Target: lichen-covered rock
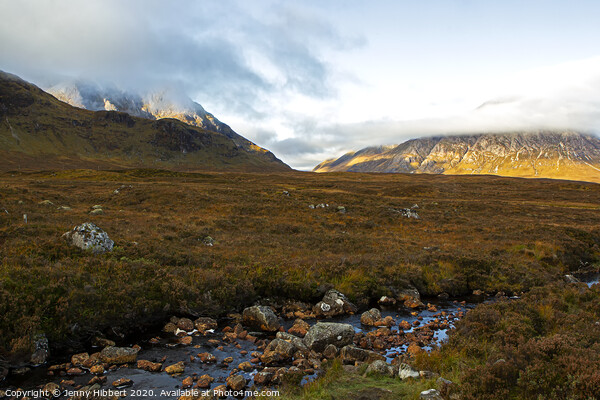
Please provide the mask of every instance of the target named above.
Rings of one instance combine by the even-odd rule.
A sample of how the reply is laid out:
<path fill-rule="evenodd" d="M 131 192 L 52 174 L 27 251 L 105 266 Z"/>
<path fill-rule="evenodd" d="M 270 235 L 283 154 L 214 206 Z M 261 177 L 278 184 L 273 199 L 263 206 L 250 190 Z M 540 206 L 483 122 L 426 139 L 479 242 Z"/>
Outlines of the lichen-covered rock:
<path fill-rule="evenodd" d="M 198 378 L 196 387 L 199 388 L 204 389 L 209 388 L 212 383 L 214 380 L 214 378 L 207 374 L 204 374 Z"/>
<path fill-rule="evenodd" d="M 93 251 L 91 252 L 98 254 L 112 251 L 114 244 L 113 240 L 109 238 L 108 234 L 92 222 L 87 222 L 80 225 L 76 226 L 70 231 L 64 234 L 63 237 L 74 246 L 75 246 L 83 250 Z"/>
<path fill-rule="evenodd" d="M 254 383 L 257 385 L 268 385 L 272 380 L 274 376 L 274 372 L 266 371 L 262 371 L 257 373 L 254 375 Z"/>
<path fill-rule="evenodd" d="M 136 362 L 137 356 L 139 349 L 135 348 L 116 347 L 110 346 L 103 349 L 100 353 L 100 360 L 105 363 L 112 364 L 121 364 L 132 363 Z"/>
<path fill-rule="evenodd" d="M 368 326 L 375 326 L 376 323 L 381 320 L 381 314 L 380 310 L 376 308 L 372 308 L 362 314 L 360 320 L 361 324 Z"/>
<path fill-rule="evenodd" d="M 310 350 L 305 344 L 303 340 L 303 339 L 289 333 L 279 331 L 276 335 L 276 338 L 284 340 L 291 343 L 294 347 L 294 352 L 297 351 L 308 353 Z"/>
<path fill-rule="evenodd" d="M 196 328 L 199 332 L 204 333 L 209 330 L 214 329 L 212 330 L 217 329 L 218 325 L 217 321 L 215 319 L 207 317 L 200 317 L 194 321 L 194 324 Z"/>
<path fill-rule="evenodd" d="M 295 352 L 295 346 L 291 343 L 281 339 L 275 338 L 277 339 L 272 340 L 269 344 L 265 349 L 263 355 L 259 358 L 262 362 L 268 365 L 278 363 L 285 361 L 291 360 Z"/>
<path fill-rule="evenodd" d="M 397 293 L 397 297 L 400 302 L 403 303 L 406 308 L 414 309 L 417 308 L 423 308 L 426 306 L 421 302 L 420 295 L 417 289 L 413 286 L 408 286 L 401 290 Z"/>
<path fill-rule="evenodd" d="M 404 380 L 410 378 L 416 379 L 420 378 L 420 373 L 409 365 L 404 363 L 399 364 L 398 377 L 402 380 Z"/>
<path fill-rule="evenodd" d="M 308 323 L 301 319 L 296 319 L 293 325 L 288 331 L 288 333 L 293 334 L 300 337 L 304 337 L 310 328 L 310 326 Z"/>
<path fill-rule="evenodd" d="M 369 365 L 365 373 L 367 376 L 372 375 L 393 376 L 393 368 L 384 361 L 380 360 L 376 360 Z"/>
<path fill-rule="evenodd" d="M 371 363 L 378 360 L 385 361 L 385 357 L 382 355 L 373 351 L 362 349 L 358 347 L 352 345 L 348 345 L 343 347 L 340 352 L 340 355 L 343 362 L 347 364 L 353 364 L 358 361 L 359 362 L 364 362 Z"/>
<path fill-rule="evenodd" d="M 313 307 L 314 314 L 318 317 L 331 317 L 346 314 L 355 314 L 358 310 L 356 306 L 347 299 L 345 295 L 334 289 L 330 289 L 325 295 L 322 300 Z"/>
<path fill-rule="evenodd" d="M 244 309 L 242 317 L 243 319 L 243 324 L 251 328 L 269 332 L 273 332 L 278 331 L 280 326 L 278 318 L 270 307 L 262 306 L 252 306 Z"/>
<path fill-rule="evenodd" d="M 71 363 L 76 366 L 82 366 L 90 357 L 88 353 L 80 353 L 73 355 L 71 358 Z"/>
<path fill-rule="evenodd" d="M 155 363 L 148 360 L 138 360 L 137 363 L 137 368 L 145 370 L 151 372 L 159 372 L 162 368 L 162 364 L 160 363 Z"/>
<path fill-rule="evenodd" d="M 304 343 L 312 350 L 319 352 L 323 352 L 327 345 L 332 344 L 339 348 L 352 343 L 354 336 L 354 329 L 352 325 L 339 323 L 318 322 L 310 328 L 304 339 Z"/>
<path fill-rule="evenodd" d="M 226 380 L 227 384 L 227 388 L 228 387 L 234 391 L 239 391 L 245 388 L 246 384 L 246 379 L 241 375 L 231 375 L 233 376 L 229 376 Z"/>
<path fill-rule="evenodd" d="M 194 329 L 194 324 L 190 319 L 186 318 L 180 318 L 177 323 L 177 327 L 182 330 L 188 332 L 193 331 Z"/>
<path fill-rule="evenodd" d="M 172 375 L 179 374 L 183 373 L 185 370 L 185 366 L 184 362 L 180 361 L 180 362 L 170 365 L 165 368 L 165 372 L 168 374 Z"/>

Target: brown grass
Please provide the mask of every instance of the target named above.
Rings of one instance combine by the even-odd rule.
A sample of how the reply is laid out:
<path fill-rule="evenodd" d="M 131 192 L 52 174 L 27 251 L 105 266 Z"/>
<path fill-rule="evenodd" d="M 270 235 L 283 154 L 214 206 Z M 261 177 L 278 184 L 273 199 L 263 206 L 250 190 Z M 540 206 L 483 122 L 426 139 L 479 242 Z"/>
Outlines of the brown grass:
<path fill-rule="evenodd" d="M 6 173 L 0 176 L 0 343 L 5 352 L 22 348 L 18 338 L 43 331 L 55 342 L 70 337 L 88 337 L 112 324 L 135 330 L 143 323 L 170 313 L 223 315 L 264 297 L 291 298 L 315 302 L 327 287 L 336 286 L 362 306 L 411 282 L 425 295 L 436 295 L 443 291 L 459 296 L 475 290 L 518 292 L 558 279 L 562 274 L 593 264 L 600 253 L 600 185 L 574 182 L 469 176 L 283 173 L 273 174 L 212 173 L 194 174 L 149 170 L 111 172 L 78 170 L 35 173 Z M 60 235 L 86 220 L 96 223 L 115 240 L 115 251 L 97 257 L 66 245 Z M 419 219 L 408 219 L 393 211 L 418 204 Z M 105 215 L 89 216 L 92 205 L 102 204 Z M 329 208 L 309 209 L 309 204 L 329 203 Z M 207 235 L 217 241 L 212 248 L 203 244 Z M 41 200 L 50 200 L 55 206 L 39 205 Z M 345 206 L 347 213 L 339 213 L 336 206 Z M 112 193 L 122 185 L 128 186 L 118 194 Z M 63 205 L 73 208 L 69 211 L 56 209 Z M 26 212 L 29 224 L 22 223 Z"/>

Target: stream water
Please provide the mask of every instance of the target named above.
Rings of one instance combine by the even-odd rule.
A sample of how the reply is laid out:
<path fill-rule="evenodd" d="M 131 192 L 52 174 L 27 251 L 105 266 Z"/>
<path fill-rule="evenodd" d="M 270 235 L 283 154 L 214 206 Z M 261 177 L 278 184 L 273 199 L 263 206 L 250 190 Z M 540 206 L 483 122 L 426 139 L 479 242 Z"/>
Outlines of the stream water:
<path fill-rule="evenodd" d="M 120 343 L 119 346 L 130 346 L 136 344 L 141 346 L 137 359 L 161 362 L 166 366 L 182 361 L 186 362 L 185 372 L 180 376 L 172 376 L 164 372 L 150 372 L 137 368 L 133 365 L 110 370 L 105 373 L 107 380 L 102 388 L 116 390 L 111 383 L 122 378 L 130 379 L 134 384 L 123 389 L 129 399 L 157 398 L 166 399 L 176 399 L 181 395 L 183 378 L 190 376 L 194 377 L 207 374 L 214 378 L 211 388 L 224 384 L 232 369 L 241 363 L 252 359 L 251 353 L 257 350 L 256 344 L 240 339 L 233 345 L 221 340 L 223 335 L 221 331 L 225 325 L 221 325 L 214 333 L 191 335 L 193 344 L 185 346 L 176 344 L 174 335 L 159 332 L 155 335 L 160 338 L 158 343 L 151 344 L 148 340 L 141 340 L 135 343 Z M 50 381 L 72 390 L 89 384 L 90 379 L 95 376 L 88 373 L 78 376 L 48 376 L 48 365 L 35 368 L 23 375 L 12 375 L 0 385 L 0 389 L 10 393 L 17 388 L 28 390 L 39 389 Z M 390 315 L 397 323 L 390 328 L 394 333 L 399 331 L 398 323 L 403 320 L 412 324 L 418 320 L 421 326 L 432 321 L 444 312 L 450 327 L 458 318 L 458 313 L 476 307 L 475 297 L 468 302 L 444 301 L 432 301 L 438 311 L 420 310 L 417 315 L 395 309 L 382 309 L 382 319 Z M 332 318 L 325 321 L 351 324 L 357 332 L 367 333 L 378 328 L 365 326 L 360 323 L 360 314 Z M 423 348 L 428 351 L 433 346 L 447 338 L 447 329 L 435 330 L 434 341 Z M 406 350 L 406 345 L 386 349 L 385 354 L 388 362 Z M 204 352 L 209 352 L 216 357 L 218 363 L 210 364 L 200 362 L 196 356 Z M 248 372 L 241 372 L 251 385 L 254 375 L 258 369 Z M 285 320 L 281 322 L 286 331 L 292 325 L 293 320 Z M 317 373 L 304 377 L 303 382 L 313 379 Z M 229 357 L 233 359 L 228 365 L 223 364 L 222 360 Z M 317 320 L 305 320 L 312 326 Z M 69 362 L 69 357 L 59 361 L 64 363 Z M 413 331 L 414 327 L 403 332 L 408 333 Z M 90 352 L 99 351 L 99 349 L 90 349 Z M 66 400 L 67 394 L 59 397 Z"/>

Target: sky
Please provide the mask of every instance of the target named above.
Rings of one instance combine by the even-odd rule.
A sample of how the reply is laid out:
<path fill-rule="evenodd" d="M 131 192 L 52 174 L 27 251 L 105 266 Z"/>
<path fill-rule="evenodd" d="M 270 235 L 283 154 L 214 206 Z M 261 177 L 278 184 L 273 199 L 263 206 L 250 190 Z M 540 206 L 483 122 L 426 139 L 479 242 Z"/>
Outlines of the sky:
<path fill-rule="evenodd" d="M 129 90 L 144 91 L 167 86 L 177 87 L 243 136 L 268 149 L 293 168 L 309 170 L 322 161 L 367 146 L 400 143 L 411 138 L 433 135 L 540 129 L 570 129 L 600 132 L 600 1 L 509 0 L 445 0 L 405 1 L 307 0 L 300 2 L 268 0 L 172 1 L 138 0 L 0 0 L 0 70 L 11 72 L 44 88 L 73 78 L 109 82 Z"/>

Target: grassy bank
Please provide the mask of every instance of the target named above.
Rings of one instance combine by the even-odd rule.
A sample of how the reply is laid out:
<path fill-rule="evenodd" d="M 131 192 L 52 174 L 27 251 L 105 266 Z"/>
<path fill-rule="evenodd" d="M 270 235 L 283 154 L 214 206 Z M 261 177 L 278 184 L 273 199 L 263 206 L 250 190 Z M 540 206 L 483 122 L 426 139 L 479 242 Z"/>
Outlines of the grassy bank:
<path fill-rule="evenodd" d="M 361 306 L 413 283 L 424 295 L 464 295 L 474 290 L 520 292 L 558 279 L 566 272 L 589 267 L 600 255 L 600 186 L 596 184 L 474 176 L 457 176 L 283 173 L 279 174 L 187 174 L 147 170 L 122 172 L 73 171 L 27 174 L 5 174 L 0 177 L 0 346 L 4 354 L 28 351 L 30 335 L 44 331 L 53 343 L 89 337 L 110 326 L 135 330 L 140 324 L 171 314 L 221 315 L 265 297 L 282 297 L 315 302 L 327 288 L 336 287 Z M 108 233 L 117 246 L 111 254 L 92 255 L 69 246 L 60 235 L 86 220 L 95 223 Z M 404 217 L 400 210 L 417 204 L 418 219 Z M 103 215 L 89 215 L 92 205 L 103 207 Z M 213 246 L 206 245 L 208 235 L 215 241 Z M 308 208 L 323 203 L 330 207 Z"/>
<path fill-rule="evenodd" d="M 518 300 L 501 302 L 479 306 L 458 323 L 456 331 L 452 332 L 449 342 L 440 351 L 422 355 L 415 364 L 451 377 L 461 384 L 456 389 L 463 399 L 591 399 L 600 397 L 600 284 L 589 288 L 584 284 L 566 284 L 561 282 L 534 289 Z"/>

